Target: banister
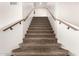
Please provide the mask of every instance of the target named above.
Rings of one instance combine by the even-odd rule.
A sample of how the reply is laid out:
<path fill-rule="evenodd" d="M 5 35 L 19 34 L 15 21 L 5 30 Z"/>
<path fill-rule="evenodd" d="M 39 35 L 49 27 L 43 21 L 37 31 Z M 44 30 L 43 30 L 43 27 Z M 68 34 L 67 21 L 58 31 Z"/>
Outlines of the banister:
<path fill-rule="evenodd" d="M 54 17 L 56 16 L 52 16 L 54 15 L 48 10 L 50 9 L 46 8 L 49 12 L 50 14 L 53 18 L 55 20 L 59 21 L 59 22 L 64 24 L 68 26 L 68 29 L 71 28 L 77 31 L 79 31 L 79 27 L 76 26 L 64 20 L 61 20 Z"/>
<path fill-rule="evenodd" d="M 68 22 L 63 20 L 57 19 L 55 20 L 57 20 L 64 24 L 68 26 L 68 28 L 71 28 L 77 31 L 79 31 L 79 27 L 76 26 L 71 24 L 71 23 Z"/>
<path fill-rule="evenodd" d="M 9 29 L 13 30 L 12 29 L 12 27 L 19 23 L 20 25 L 21 23 L 21 22 L 26 20 L 34 9 L 32 9 L 25 18 L 14 23 L 8 26 L 5 26 L 3 29 L 3 31 L 5 31 Z M 5 29 L 5 27 L 6 27 L 6 28 Z"/>

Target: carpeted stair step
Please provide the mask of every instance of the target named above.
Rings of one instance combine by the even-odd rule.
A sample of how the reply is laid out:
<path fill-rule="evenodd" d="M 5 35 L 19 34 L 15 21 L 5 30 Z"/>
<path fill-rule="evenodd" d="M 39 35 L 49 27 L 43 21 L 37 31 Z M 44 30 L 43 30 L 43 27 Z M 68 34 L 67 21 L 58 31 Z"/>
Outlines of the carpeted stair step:
<path fill-rule="evenodd" d="M 28 30 L 27 33 L 54 33 L 54 31 L 52 30 Z"/>
<path fill-rule="evenodd" d="M 30 27 L 50 27 L 50 25 L 30 25 Z"/>
<path fill-rule="evenodd" d="M 37 37 L 41 38 L 39 37 L 44 38 L 44 37 L 47 38 L 52 38 L 50 37 L 54 38 L 55 36 L 55 34 L 44 34 L 46 33 L 42 34 L 38 34 L 40 33 L 34 34 L 28 34 L 28 33 L 25 35 L 27 38 L 32 37 L 33 38 L 34 37 L 38 38 Z"/>
<path fill-rule="evenodd" d="M 33 24 L 39 24 L 37 25 L 42 24 L 49 24 L 50 26 L 50 22 L 48 21 L 41 21 L 43 20 L 39 21 L 34 21 L 34 20 L 30 23 Z"/>
<path fill-rule="evenodd" d="M 51 25 L 49 24 L 41 23 L 35 24 L 37 23 L 33 23 L 30 25 Z"/>
<path fill-rule="evenodd" d="M 39 22 L 41 21 L 37 22 L 38 21 L 30 23 L 33 24 L 49 24 L 49 25 L 51 24 L 47 21 L 48 22 L 41 22 L 43 21 Z"/>
<path fill-rule="evenodd" d="M 32 25 L 43 26 L 50 26 L 50 24 L 30 24 Z"/>
<path fill-rule="evenodd" d="M 11 54 L 13 55 L 20 56 L 68 56 L 69 54 L 68 55 L 69 51 L 68 50 L 62 49 L 63 48 L 52 50 L 53 49 L 46 50 L 48 49 L 37 51 L 39 50 L 22 50 L 19 48 L 12 51 L 15 52 Z"/>
<path fill-rule="evenodd" d="M 69 55 L 69 51 L 65 49 L 62 48 L 60 43 L 58 43 L 53 30 L 48 19 L 48 17 L 33 17 L 31 24 L 29 27 L 28 32 L 27 30 L 27 34 L 25 34 L 25 36 L 23 40 L 23 43 L 21 43 L 19 48 L 12 50 L 12 55 L 19 56 L 68 56 Z"/>
<path fill-rule="evenodd" d="M 25 49 L 34 50 L 38 50 L 43 49 L 41 50 L 48 49 L 60 49 L 61 48 L 61 44 L 57 43 L 45 44 L 41 44 L 29 43 L 21 43 L 20 46 L 20 48 L 24 50 Z"/>
<path fill-rule="evenodd" d="M 55 38 L 25 38 L 24 40 L 23 38 L 23 43 L 34 43 L 41 44 L 45 44 L 49 43 L 49 44 L 53 43 L 57 43 L 57 39 Z"/>
<path fill-rule="evenodd" d="M 52 30 L 52 28 L 50 27 L 30 27 L 29 30 Z"/>

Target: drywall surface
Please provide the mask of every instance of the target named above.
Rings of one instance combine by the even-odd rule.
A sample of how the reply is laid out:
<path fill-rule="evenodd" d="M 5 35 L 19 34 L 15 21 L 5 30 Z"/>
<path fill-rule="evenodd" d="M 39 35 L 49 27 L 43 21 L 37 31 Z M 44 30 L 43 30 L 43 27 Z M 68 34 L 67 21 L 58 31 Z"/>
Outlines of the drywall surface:
<path fill-rule="evenodd" d="M 56 34 L 56 31 L 57 33 L 55 23 L 53 18 L 53 20 L 51 19 L 52 17 L 49 12 L 49 10 L 54 17 L 55 15 L 55 8 L 56 10 L 55 4 L 57 3 L 53 2 L 48 2 L 47 5 L 48 17 L 51 24 L 52 28 Z"/>
<path fill-rule="evenodd" d="M 26 20 L 23 25 L 23 35 L 25 35 L 26 34 L 29 27 L 32 20 L 33 14 L 34 16 L 32 9 L 33 11 L 34 6 L 32 2 L 28 2 L 27 4 L 27 2 L 23 2 L 22 4 L 22 8 L 23 14 L 22 14 L 24 19 L 25 18 L 27 17 L 25 16 L 29 16 L 28 15 L 32 10 L 32 12 L 28 18 L 27 20 L 26 18 Z"/>
<path fill-rule="evenodd" d="M 67 29 L 69 27 L 61 23 L 61 24 L 59 24 L 59 21 L 55 21 L 50 14 L 48 14 L 49 15 L 49 20 L 52 27 L 54 29 L 56 36 L 56 38 L 57 38 L 59 43 L 61 43 L 62 44 L 62 48 L 69 50 L 70 53 L 70 55 L 73 55 L 73 56 L 79 56 L 79 47 L 78 46 L 79 45 L 79 31 L 76 31 L 70 28 L 70 29 Z M 55 16 L 60 18 L 66 18 L 67 19 L 66 16 L 69 18 L 69 15 L 72 15 L 73 13 L 72 14 L 70 12 L 72 12 L 74 10 L 70 11 L 70 9 L 69 10 L 66 9 L 69 7 L 69 5 L 64 5 L 64 6 L 62 5 L 63 7 L 62 7 L 59 5 L 59 6 L 54 7 L 57 9 L 55 11 L 56 12 L 56 15 Z M 52 11 L 51 8 L 48 9 L 52 12 L 53 15 L 53 12 Z M 77 7 L 72 7 L 72 8 L 77 8 Z M 74 11 L 74 13 L 78 11 Z M 64 4 L 64 3 L 61 3 L 61 4 Z M 65 7 L 65 6 L 68 6 L 68 7 Z M 59 10 L 57 10 L 58 8 Z M 60 4 L 60 3 L 57 3 Z M 75 5 L 75 4 L 73 3 Z M 69 21 L 67 20 L 67 21 Z M 71 7 L 70 7 L 71 8 Z M 59 8 L 60 8 L 60 9 Z M 70 12 L 69 11 L 70 11 Z M 69 14 L 68 13 L 69 13 Z M 78 13 L 77 13 L 78 14 Z M 76 14 L 75 14 L 76 15 Z M 68 15 L 68 16 L 67 16 Z M 72 17 L 73 18 L 73 17 Z M 73 19 L 74 20 L 74 19 Z M 74 23 L 75 24 L 75 23 Z"/>
<path fill-rule="evenodd" d="M 23 34 L 23 24 L 19 25 L 21 24 L 17 24 L 17 25 L 13 27 L 13 30 L 8 29 L 7 31 L 0 31 L 0 55 L 11 55 L 11 51 L 14 49 L 19 47 L 19 45 L 18 44 L 22 42 Z M 0 2 L 0 29 L 6 26 L 19 20 L 22 19 L 22 3 L 17 3 L 13 5 L 14 4 L 10 4 L 10 2 Z"/>
<path fill-rule="evenodd" d="M 55 3 L 53 2 L 48 2 L 46 6 L 47 6 L 47 7 L 51 12 L 54 16 L 55 12 Z"/>
<path fill-rule="evenodd" d="M 46 7 L 47 2 L 34 2 L 34 7 L 37 8 L 42 8 Z"/>
<path fill-rule="evenodd" d="M 47 17 L 48 15 L 47 14 L 47 10 L 44 8 L 37 8 L 36 7 L 34 16 L 37 17 Z"/>
<path fill-rule="evenodd" d="M 19 23 L 13 27 L 12 26 L 13 30 L 7 29 L 9 30 L 4 31 L 0 31 L 0 55 L 7 55 L 5 56 L 10 55 L 12 54 L 12 50 L 18 48 L 19 48 L 19 44 L 23 42 L 23 39 L 26 32 L 30 24 L 32 18 L 33 12 L 28 19 L 24 22 L 23 20 L 20 25 L 20 23 Z M 11 24 L 21 19 L 25 18 L 30 11 L 33 7 L 32 6 L 28 8 L 28 6 L 31 4 L 27 3 L 29 4 L 26 3 L 24 7 L 23 4 L 24 3 L 19 3 L 18 1 L 17 5 L 10 5 L 10 3 L 8 2 L 4 2 L 2 3 L 1 1 L 0 6 L 0 23 L 1 27 L 0 28 L 4 27 L 5 25 L 8 26 L 6 25 Z"/>
<path fill-rule="evenodd" d="M 55 13 L 57 18 L 65 20 L 77 26 L 79 26 L 79 2 L 57 2 L 55 5 Z"/>
<path fill-rule="evenodd" d="M 25 18 L 30 11 L 34 8 L 33 2 L 22 2 L 22 10 L 23 14 L 22 12 L 23 18 Z"/>
<path fill-rule="evenodd" d="M 1 28 L 7 25 L 8 24 L 12 23 L 18 20 L 22 19 L 22 4 L 20 3 L 14 4 L 16 5 L 11 5 L 10 2 L 0 2 L 0 28 Z"/>

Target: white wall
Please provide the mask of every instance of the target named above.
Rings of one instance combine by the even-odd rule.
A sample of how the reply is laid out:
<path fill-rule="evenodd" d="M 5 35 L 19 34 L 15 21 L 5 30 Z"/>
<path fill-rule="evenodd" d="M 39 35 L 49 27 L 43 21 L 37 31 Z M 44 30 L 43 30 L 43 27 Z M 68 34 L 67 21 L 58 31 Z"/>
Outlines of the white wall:
<path fill-rule="evenodd" d="M 33 12 L 28 19 L 24 22 L 23 20 L 21 23 L 22 24 L 18 24 L 12 28 L 14 29 L 12 30 L 8 29 L 7 31 L 2 31 L 0 30 L 0 55 L 11 55 L 13 49 L 15 49 L 19 47 L 19 44 L 23 42 L 24 35 L 28 28 L 30 24 L 33 14 Z M 30 11 L 33 7 L 31 3 L 24 3 L 18 2 L 17 5 L 11 5 L 9 4 L 11 3 L 7 2 L 2 3 L 1 1 L 0 6 L 0 26 L 1 24 L 0 29 L 4 27 L 11 24 L 16 22 L 17 21 L 22 19 L 25 18 Z"/>
<path fill-rule="evenodd" d="M 34 16 L 37 17 L 47 17 L 48 16 L 47 11 L 45 8 L 37 8 L 36 7 Z"/>
<path fill-rule="evenodd" d="M 10 3 L 8 2 L 0 2 L 0 28 L 1 28 L 7 25 L 8 24 L 12 23 L 20 19 L 22 19 L 22 10 L 21 3 L 17 3 L 17 5 L 10 5 Z"/>
<path fill-rule="evenodd" d="M 34 8 L 36 8 L 35 11 L 35 15 L 33 16 L 38 17 L 47 17 L 48 15 L 47 14 L 47 10 L 45 8 L 47 4 L 46 2 L 35 2 L 34 4 Z"/>
<path fill-rule="evenodd" d="M 53 16 L 55 13 L 55 2 L 48 2 L 46 5 L 48 9 L 52 12 Z"/>
<path fill-rule="evenodd" d="M 19 45 L 22 41 L 23 37 L 23 22 L 20 26 L 20 24 L 18 24 L 12 28 L 14 29 L 12 30 L 8 29 L 7 31 L 0 31 L 0 55 L 11 55 L 11 50 L 12 50 L 19 47 Z"/>
<path fill-rule="evenodd" d="M 49 11 L 51 11 L 51 12 L 55 17 L 55 8 L 56 10 L 55 4 L 57 3 L 53 2 L 48 2 L 47 5 L 48 11 L 49 9 L 48 14 L 49 20 L 54 31 L 56 34 L 57 31 L 55 27 L 56 27 L 55 24 L 54 20 L 55 19 L 51 20 L 52 16 L 50 16 Z"/>
<path fill-rule="evenodd" d="M 22 5 L 23 15 L 22 13 L 23 17 L 23 18 L 27 18 L 26 17 L 30 11 L 34 8 L 33 2 L 30 2 L 26 3 L 28 2 L 23 2 Z M 31 14 L 29 17 L 25 22 L 23 26 L 23 33 L 24 35 L 28 32 L 25 31 L 27 31 L 30 24 L 32 20 L 33 14 L 34 16 L 33 12 L 33 10 Z"/>
<path fill-rule="evenodd" d="M 2 31 L 0 30 L 0 55 L 10 55 L 11 54 L 11 50 L 16 48 L 20 46 L 18 44 L 22 42 L 23 34 L 23 28 L 22 30 L 23 26 L 24 25 L 20 24 L 22 25 L 18 24 L 15 26 L 14 25 L 12 32 L 10 29 L 6 31 Z M 22 4 L 21 3 L 17 3 L 17 5 L 10 5 L 10 3 L 8 2 L 0 2 L 0 29 L 6 26 L 15 22 L 18 20 L 22 19 Z"/>
<path fill-rule="evenodd" d="M 23 17 L 24 19 L 26 16 L 31 10 L 32 9 L 34 8 L 33 2 L 22 2 L 22 6 L 23 14 L 22 13 Z"/>
<path fill-rule="evenodd" d="M 54 21 L 54 19 L 51 17 L 51 15 L 49 14 L 49 21 L 50 21 L 52 27 L 53 27 L 56 35 L 56 37 L 57 38 L 59 43 L 61 43 L 63 48 L 67 49 L 67 50 L 69 50 L 71 55 L 79 56 L 79 47 L 78 46 L 79 45 L 79 31 L 76 31 L 70 28 L 68 31 L 67 26 L 61 23 L 61 24 L 59 24 L 59 21 Z M 76 16 L 76 14 L 74 14 L 76 12 L 78 17 L 78 14 L 77 11 L 73 11 L 73 10 L 71 11 L 71 9 L 67 9 L 67 5 L 63 5 L 61 6 L 59 4 L 64 4 L 64 3 L 57 3 L 58 5 L 55 7 L 56 9 L 54 14 L 56 17 L 59 17 L 61 19 L 61 18 L 68 19 L 68 18 L 66 18 L 66 16 L 69 17 L 70 15 L 72 15 L 72 18 L 74 18 L 74 19 L 72 19 L 74 21 L 75 18 L 78 21 L 78 19 L 74 17 L 73 17 L 73 15 Z M 52 13 L 52 10 L 50 9 L 53 7 L 49 8 Z M 77 8 L 77 7 L 72 7 L 72 8 Z M 73 6 L 75 6 L 75 3 L 73 3 L 74 5 Z M 75 24 L 75 22 L 72 23 Z M 70 6 L 68 6 L 69 7 L 71 8 Z M 73 13 L 71 13 L 73 11 Z M 71 3 L 68 3 L 71 4 Z M 70 13 L 68 14 L 68 13 Z M 62 6 L 63 6 L 63 7 Z M 56 13 L 56 14 L 55 13 Z M 68 16 L 67 15 L 68 15 Z M 68 21 L 69 21 L 69 20 Z"/>
<path fill-rule="evenodd" d="M 57 18 L 63 19 L 77 26 L 79 26 L 79 2 L 60 2 L 55 4 L 56 6 L 55 12 L 56 11 L 55 13 Z"/>
<path fill-rule="evenodd" d="M 71 55 L 73 55 L 77 56 L 78 55 L 79 57 L 79 46 L 78 48 L 79 42 L 79 31 L 74 31 L 76 30 L 70 29 L 68 30 L 66 25 L 62 24 L 58 24 L 60 23 L 56 21 L 56 24 L 57 28 L 56 26 L 57 30 L 57 34 L 56 32 L 58 40 L 61 44 L 62 44 L 64 48 L 68 49 L 70 51 Z"/>
<path fill-rule="evenodd" d="M 47 2 L 34 2 L 34 3 L 35 6 L 33 7 L 40 8 L 46 7 Z"/>

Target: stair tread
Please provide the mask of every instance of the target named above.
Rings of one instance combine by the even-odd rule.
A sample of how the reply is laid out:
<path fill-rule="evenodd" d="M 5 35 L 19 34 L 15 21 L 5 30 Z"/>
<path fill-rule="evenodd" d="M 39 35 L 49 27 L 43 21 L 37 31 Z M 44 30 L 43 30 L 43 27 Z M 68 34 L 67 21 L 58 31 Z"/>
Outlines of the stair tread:
<path fill-rule="evenodd" d="M 52 33 L 47 34 L 49 33 L 28 33 L 25 35 L 56 35 Z"/>
<path fill-rule="evenodd" d="M 28 32 L 28 34 L 55 34 L 52 32 L 40 32 L 42 33 L 36 32 Z M 26 33 L 26 35 L 27 35 L 27 34 Z"/>
<path fill-rule="evenodd" d="M 40 40 L 42 39 L 47 40 L 45 39 L 49 40 L 57 39 L 55 38 L 43 38 L 39 37 L 41 38 L 24 38 L 27 40 Z"/>
<path fill-rule="evenodd" d="M 29 27 L 32 28 L 52 28 L 50 27 Z"/>
<path fill-rule="evenodd" d="M 49 24 L 38 24 L 40 23 L 36 24 L 35 23 L 30 25 L 51 25 Z"/>
<path fill-rule="evenodd" d="M 50 23 L 46 22 L 45 23 L 43 22 L 39 23 L 41 22 L 36 23 L 38 22 L 33 22 L 30 24 L 49 24 L 50 26 Z"/>
<path fill-rule="evenodd" d="M 51 28 L 52 29 L 51 27 L 30 27 L 28 28 L 40 29 L 40 28 L 43 29 L 47 29 Z"/>
<path fill-rule="evenodd" d="M 48 44 L 40 44 L 28 43 L 23 43 L 20 45 L 32 46 L 61 46 L 61 44 L 60 43 L 56 43 Z"/>
<path fill-rule="evenodd" d="M 67 55 L 69 51 L 64 49 L 57 49 L 59 50 L 56 49 L 54 50 L 50 50 L 42 52 L 44 51 L 35 51 L 37 52 L 33 51 L 17 51 L 19 52 L 16 51 L 12 54 L 17 55 L 22 55 L 20 56 L 25 55 L 23 56 L 28 55 L 59 55 L 57 56 L 62 55 Z"/>
<path fill-rule="evenodd" d="M 46 43 L 50 44 L 53 43 L 57 43 L 57 39 L 55 38 L 50 39 L 52 38 L 48 39 L 50 38 L 25 38 L 23 41 L 23 43 L 35 43 L 44 44 L 48 44 Z"/>
<path fill-rule="evenodd" d="M 30 25 L 30 27 L 50 27 L 50 25 Z"/>
<path fill-rule="evenodd" d="M 52 30 L 27 30 L 30 31 L 51 31 L 52 33 Z M 53 32 L 54 32 L 54 31 L 53 30 Z"/>
<path fill-rule="evenodd" d="M 33 33 L 54 33 L 54 31 L 50 30 L 29 30 L 26 32 L 30 33 L 28 32 Z"/>
<path fill-rule="evenodd" d="M 49 31 L 53 29 L 51 28 L 29 28 L 29 30 L 49 30 Z"/>
<path fill-rule="evenodd" d="M 12 54 L 18 56 L 65 56 L 69 55 L 69 51 L 63 48 L 62 48 L 60 43 L 58 43 L 53 30 L 48 19 L 48 17 L 33 17 L 31 24 L 28 29 L 27 34 L 26 33 L 24 40 L 23 38 L 23 43 L 21 43 L 19 48 L 12 50 Z"/>
<path fill-rule="evenodd" d="M 29 30 L 52 30 L 52 28 L 29 28 Z"/>

